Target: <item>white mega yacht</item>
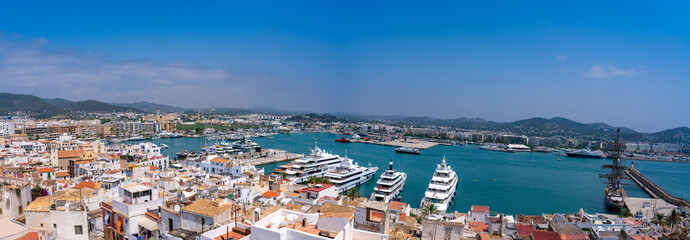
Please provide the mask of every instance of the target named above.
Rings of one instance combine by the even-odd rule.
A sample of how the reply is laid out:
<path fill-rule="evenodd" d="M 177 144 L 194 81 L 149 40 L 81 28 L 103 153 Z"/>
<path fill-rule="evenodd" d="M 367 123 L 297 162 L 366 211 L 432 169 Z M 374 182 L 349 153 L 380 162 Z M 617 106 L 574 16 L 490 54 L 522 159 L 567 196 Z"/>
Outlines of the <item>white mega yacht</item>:
<path fill-rule="evenodd" d="M 338 165 L 343 160 L 340 156 L 326 152 L 315 145 L 314 149 L 310 149 L 310 154 L 299 159 L 294 160 L 292 163 L 280 166 L 277 170 L 278 171 L 287 173 L 288 179 L 297 183 L 302 183 L 307 181 L 309 177 L 313 176 L 322 177 L 330 169 Z"/>
<path fill-rule="evenodd" d="M 446 164 L 446 159 L 444 155 L 441 163 L 437 165 L 436 169 L 429 184 L 424 197 L 421 202 L 420 208 L 432 203 L 436 204 L 440 213 L 446 212 L 455 195 L 458 182 L 458 177 L 455 171 L 453 171 L 451 167 Z"/>
<path fill-rule="evenodd" d="M 392 159 L 389 164 L 390 168 L 383 173 L 378 181 L 370 198 L 371 200 L 380 201 L 388 203 L 396 198 L 402 191 L 404 187 L 407 176 L 406 173 L 393 170 L 393 164 Z"/>
<path fill-rule="evenodd" d="M 368 181 L 373 178 L 375 173 L 378 171 L 378 167 L 367 166 L 369 167 L 360 166 L 356 163 L 353 163 L 352 159 L 346 157 L 341 160 L 340 164 L 326 171 L 325 176 L 328 177 L 330 182 L 333 183 L 337 190 L 337 191 L 341 193 L 346 191 L 351 188 L 358 186 Z"/>

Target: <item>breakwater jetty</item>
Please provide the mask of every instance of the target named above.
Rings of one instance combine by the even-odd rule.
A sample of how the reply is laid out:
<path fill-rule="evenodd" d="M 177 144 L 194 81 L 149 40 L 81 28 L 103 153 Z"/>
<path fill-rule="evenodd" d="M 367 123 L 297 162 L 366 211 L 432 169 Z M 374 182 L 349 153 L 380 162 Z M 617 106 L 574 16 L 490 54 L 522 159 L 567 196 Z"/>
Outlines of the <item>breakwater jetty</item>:
<path fill-rule="evenodd" d="M 686 208 L 690 208 L 690 203 L 686 200 L 672 195 L 662 188 L 641 174 L 638 170 L 632 167 L 624 171 L 626 174 L 645 191 L 649 194 L 654 198 L 662 199 L 666 202 L 672 204 L 676 206 L 681 206 Z"/>

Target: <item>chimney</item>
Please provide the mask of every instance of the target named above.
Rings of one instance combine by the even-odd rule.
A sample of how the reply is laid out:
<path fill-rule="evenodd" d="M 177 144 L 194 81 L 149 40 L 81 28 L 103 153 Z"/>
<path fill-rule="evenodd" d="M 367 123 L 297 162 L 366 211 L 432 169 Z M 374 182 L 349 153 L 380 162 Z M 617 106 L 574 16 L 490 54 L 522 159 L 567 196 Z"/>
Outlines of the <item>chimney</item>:
<path fill-rule="evenodd" d="M 500 221 L 499 234 L 500 236 L 504 236 L 506 229 L 506 224 L 504 216 L 504 214 L 502 213 L 499 214 Z"/>

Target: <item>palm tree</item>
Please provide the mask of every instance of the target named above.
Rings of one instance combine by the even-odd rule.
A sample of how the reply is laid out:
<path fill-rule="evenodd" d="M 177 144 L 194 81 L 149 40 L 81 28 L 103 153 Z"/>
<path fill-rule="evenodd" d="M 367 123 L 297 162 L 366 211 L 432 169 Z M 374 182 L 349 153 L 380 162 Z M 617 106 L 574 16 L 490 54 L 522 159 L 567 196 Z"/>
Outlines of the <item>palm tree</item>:
<path fill-rule="evenodd" d="M 680 214 L 675 209 L 669 214 L 671 215 L 666 216 L 666 218 L 665 220 L 667 225 L 670 226 L 672 227 L 670 228 L 675 228 L 675 227 L 679 222 L 680 224 Z"/>
<path fill-rule="evenodd" d="M 424 219 L 430 216 L 435 215 L 439 213 L 438 207 L 439 206 L 434 203 L 430 202 L 429 203 L 425 205 L 423 209 L 420 211 L 422 211 L 417 221 L 421 223 L 422 219 Z"/>
<path fill-rule="evenodd" d="M 631 209 L 625 208 L 623 209 L 622 209 L 619 215 L 619 217 L 632 217 L 633 215 L 630 210 Z"/>
<path fill-rule="evenodd" d="M 666 217 L 663 213 L 656 213 L 654 217 L 651 221 L 653 223 L 659 225 L 663 224 Z"/>
<path fill-rule="evenodd" d="M 288 175 L 286 172 L 280 172 L 281 179 L 287 179 Z"/>
<path fill-rule="evenodd" d="M 360 197 L 360 191 L 357 187 L 353 187 L 353 188 L 347 190 L 344 195 L 346 195 L 344 196 L 350 200 L 350 201 L 354 201 Z"/>
<path fill-rule="evenodd" d="M 332 183 L 328 177 L 324 176 L 319 178 L 319 183 L 329 184 L 333 184 Z"/>
<path fill-rule="evenodd" d="M 319 182 L 319 177 L 315 176 L 309 176 L 307 182 L 310 184 L 315 184 Z"/>

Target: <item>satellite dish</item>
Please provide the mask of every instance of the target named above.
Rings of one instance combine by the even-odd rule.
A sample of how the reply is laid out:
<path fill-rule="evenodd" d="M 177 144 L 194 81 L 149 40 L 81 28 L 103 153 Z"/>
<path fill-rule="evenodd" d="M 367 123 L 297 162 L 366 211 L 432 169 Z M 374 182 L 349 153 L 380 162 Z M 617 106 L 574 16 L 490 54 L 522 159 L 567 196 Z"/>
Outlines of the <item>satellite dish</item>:
<path fill-rule="evenodd" d="M 180 205 L 174 205 L 173 209 L 175 210 L 173 211 L 179 212 L 180 210 Z"/>

